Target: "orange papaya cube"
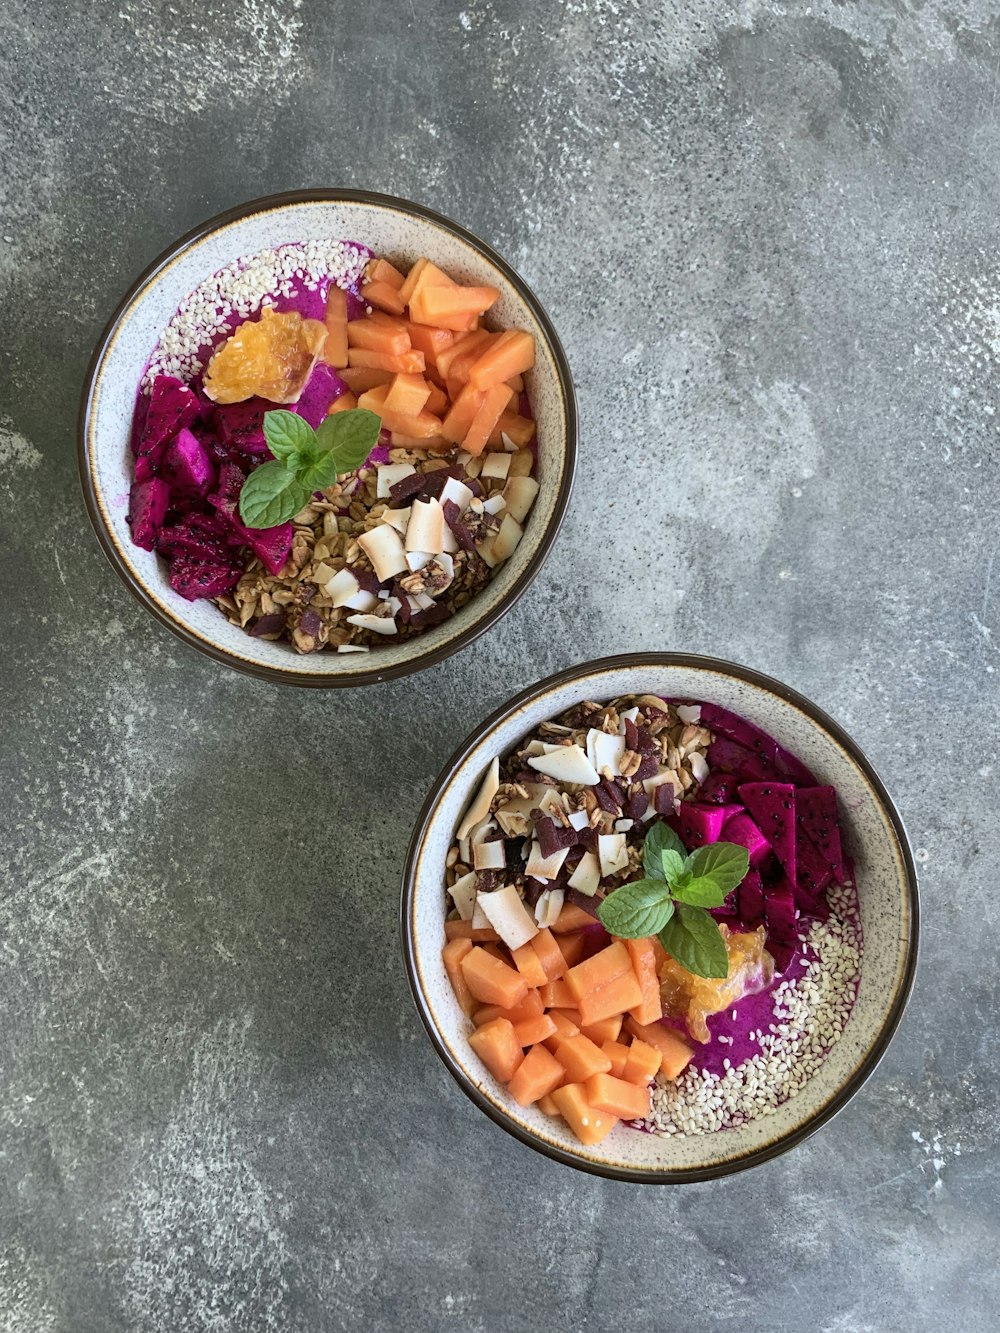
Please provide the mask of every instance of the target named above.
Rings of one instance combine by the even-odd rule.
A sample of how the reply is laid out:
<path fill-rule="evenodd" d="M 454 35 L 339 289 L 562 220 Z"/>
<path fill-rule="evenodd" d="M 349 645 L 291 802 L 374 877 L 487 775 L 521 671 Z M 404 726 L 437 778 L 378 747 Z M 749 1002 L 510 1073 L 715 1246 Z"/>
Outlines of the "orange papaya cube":
<path fill-rule="evenodd" d="M 530 987 L 540 987 L 545 985 L 548 980 L 545 970 L 537 953 L 532 947 L 532 941 L 528 942 L 511 951 L 511 956 L 515 966 Z"/>
<path fill-rule="evenodd" d="M 535 340 L 532 334 L 522 330 L 512 329 L 504 332 L 498 341 L 487 348 L 471 368 L 469 374 L 469 383 L 482 390 L 501 383 L 532 368 L 535 363 Z"/>
<path fill-rule="evenodd" d="M 573 994 L 569 989 L 564 979 L 560 978 L 549 982 L 539 988 L 543 1005 L 547 1008 L 572 1008 L 576 1006 L 576 1000 Z"/>
<path fill-rule="evenodd" d="M 347 326 L 348 348 L 360 348 L 383 352 L 392 355 L 399 355 L 411 350 L 410 338 L 400 321 L 378 320 L 374 317 L 352 320 Z"/>
<path fill-rule="evenodd" d="M 394 377 L 392 372 L 359 367 L 347 367 L 337 371 L 339 376 L 355 394 L 361 394 L 373 388 L 388 385 Z"/>
<path fill-rule="evenodd" d="M 554 981 L 564 976 L 567 966 L 560 945 L 554 938 L 549 929 L 543 927 L 529 942 L 530 946 L 538 956 L 548 981 Z"/>
<path fill-rule="evenodd" d="M 554 1054 L 574 1081 L 583 1082 L 594 1073 L 608 1072 L 611 1067 L 610 1058 L 596 1045 L 580 1033 L 574 1037 L 562 1038 L 556 1046 Z"/>
<path fill-rule="evenodd" d="M 515 1024 L 541 1015 L 544 1011 L 539 992 L 536 988 L 529 988 L 525 996 L 510 1009 L 500 1005 L 485 1005 L 477 1009 L 474 1015 L 475 1026 L 480 1026 L 498 1017 L 506 1017 Z"/>
<path fill-rule="evenodd" d="M 346 367 L 348 363 L 347 355 L 348 345 L 347 293 L 335 284 L 331 284 L 327 297 L 324 319 L 327 335 L 323 350 L 323 361 L 336 368 Z"/>
<path fill-rule="evenodd" d="M 439 374 L 446 378 L 451 374 L 452 367 L 458 358 L 474 353 L 477 348 L 481 349 L 488 341 L 491 335 L 485 330 L 476 330 L 454 340 L 450 346 L 438 353 L 436 360 L 436 368 Z"/>
<path fill-rule="evenodd" d="M 424 354 L 412 350 L 397 354 L 393 354 L 352 347 L 348 353 L 349 366 L 389 371 L 394 374 L 403 373 L 423 373 L 425 366 Z"/>
<path fill-rule="evenodd" d="M 473 927 L 471 921 L 465 921 L 457 919 L 445 921 L 445 937 L 450 940 L 464 938 L 476 943 L 495 942 L 499 940 L 499 935 L 490 927 Z"/>
<path fill-rule="evenodd" d="M 527 1053 L 509 1082 L 509 1092 L 519 1106 L 527 1106 L 551 1094 L 565 1079 L 565 1069 L 544 1046 L 534 1045 Z"/>
<path fill-rule="evenodd" d="M 601 1142 L 618 1123 L 617 1118 L 591 1108 L 586 1098 L 586 1089 L 582 1083 L 569 1083 L 553 1091 L 550 1096 L 566 1123 L 582 1144 L 590 1146 Z"/>
<path fill-rule="evenodd" d="M 564 980 L 577 1003 L 594 991 L 606 985 L 624 973 L 631 971 L 631 961 L 623 941 L 617 940 L 584 961 L 570 968 Z"/>
<path fill-rule="evenodd" d="M 398 431 L 390 431 L 392 447 L 399 448 L 450 451 L 454 446 L 445 440 L 439 435 L 433 435 L 422 437 L 410 436 Z"/>
<path fill-rule="evenodd" d="M 559 1007 L 547 1010 L 547 1012 L 554 1022 L 567 1024 L 579 1031 L 580 1029 L 580 1016 L 579 1011 L 574 1008 Z M 560 1031 L 568 1031 L 564 1026 Z"/>
<path fill-rule="evenodd" d="M 506 1083 L 513 1077 L 525 1057 L 517 1041 L 513 1026 L 507 1018 L 498 1018 L 469 1034 L 469 1043 L 490 1072 L 501 1082 Z"/>
<path fill-rule="evenodd" d="M 452 287 L 456 285 L 452 279 L 442 270 L 427 259 L 421 265 L 419 260 L 413 269 L 419 268 L 411 286 L 408 279 L 414 275 L 412 270 L 400 289 L 400 293 L 408 304 L 425 289 L 436 287 Z"/>
<path fill-rule="evenodd" d="M 471 1016 L 476 1007 L 476 1002 L 467 985 L 460 966 L 462 958 L 470 952 L 473 946 L 471 940 L 459 938 L 448 942 L 442 950 L 442 958 L 446 971 L 459 1004 L 465 1016 Z"/>
<path fill-rule="evenodd" d="M 374 258 L 368 264 L 365 271 L 365 282 L 385 282 L 398 292 L 402 288 L 405 280 L 403 274 L 384 258 Z"/>
<path fill-rule="evenodd" d="M 465 451 L 474 455 L 481 454 L 486 447 L 490 434 L 497 424 L 501 415 L 511 400 L 512 392 L 506 384 L 501 383 L 487 389 L 462 443 Z"/>
<path fill-rule="evenodd" d="M 358 405 L 357 398 L 353 392 L 348 391 L 342 394 L 337 398 L 333 402 L 328 409 L 327 415 L 332 415 L 339 412 L 356 409 Z"/>
<path fill-rule="evenodd" d="M 662 1055 L 657 1049 L 636 1037 L 627 1051 L 627 1058 L 621 1072 L 618 1076 L 625 1080 L 641 1086 L 647 1086 L 659 1071 Z"/>
<path fill-rule="evenodd" d="M 632 962 L 632 966 L 642 992 L 642 1001 L 630 1010 L 631 1017 L 637 1022 L 647 1024 L 659 1021 L 663 1015 L 659 980 L 654 951 L 651 938 L 625 940 Z"/>
<path fill-rule="evenodd" d="M 556 1104 L 549 1094 L 538 1099 L 537 1105 L 539 1110 L 544 1114 L 551 1117 L 558 1116 L 560 1113 Z"/>
<path fill-rule="evenodd" d="M 522 976 L 511 966 L 487 952 L 484 946 L 475 946 L 461 960 L 461 965 L 466 982 L 473 996 L 483 1004 L 498 1004 L 508 1011 L 525 998 L 528 988 Z"/>
<path fill-rule="evenodd" d="M 693 1050 L 676 1032 L 659 1023 L 650 1025 L 640 1025 L 631 1017 L 626 1020 L 626 1027 L 633 1035 L 657 1050 L 661 1057 L 659 1070 L 668 1080 L 676 1079 L 688 1065 L 693 1055 Z"/>
<path fill-rule="evenodd" d="M 580 1027 L 583 1034 L 600 1046 L 606 1041 L 616 1041 L 620 1033 L 624 1016 L 620 1013 L 598 1021 L 594 1024 Z"/>
<path fill-rule="evenodd" d="M 555 1035 L 557 1031 L 555 1023 L 548 1014 L 541 1014 L 514 1023 L 515 1032 L 520 1045 L 524 1048 L 530 1047 L 543 1042 Z"/>
<path fill-rule="evenodd" d="M 415 286 L 421 274 L 430 262 L 426 257 L 419 257 L 410 268 L 399 290 L 400 295 L 404 302 L 408 302 Z"/>
<path fill-rule="evenodd" d="M 415 415 L 406 415 L 391 411 L 386 405 L 390 386 L 379 386 L 361 395 L 359 399 L 359 407 L 373 412 L 381 417 L 383 428 L 417 439 L 427 439 L 441 434 L 442 423 L 440 419 L 427 412 L 421 412 Z"/>
<path fill-rule="evenodd" d="M 445 391 L 437 385 L 429 381 L 425 380 L 428 384 L 429 392 L 427 399 L 424 405 L 424 409 L 432 414 L 442 418 L 450 408 L 450 400 Z"/>
<path fill-rule="evenodd" d="M 509 378 L 506 382 L 513 391 L 518 394 L 524 391 L 524 380 L 522 374 L 518 374 Z"/>
<path fill-rule="evenodd" d="M 595 917 L 572 904 L 565 904 L 551 929 L 557 934 L 563 934 L 578 931 L 595 925 Z"/>
<path fill-rule="evenodd" d="M 626 1067 L 630 1048 L 615 1040 L 601 1042 L 601 1048 L 611 1061 L 611 1068 L 610 1073 L 617 1078 L 623 1078 Z"/>
<path fill-rule="evenodd" d="M 460 392 L 442 423 L 441 433 L 445 439 L 457 444 L 463 443 L 482 402 L 484 395 L 468 386 Z"/>
<path fill-rule="evenodd" d="M 586 1094 L 588 1102 L 594 1109 L 630 1121 L 644 1119 L 650 1114 L 650 1095 L 648 1087 L 640 1087 L 606 1073 L 591 1075 L 586 1081 Z"/>
<path fill-rule="evenodd" d="M 493 341 L 501 336 L 482 330 L 478 330 L 468 336 L 467 344 L 453 346 L 452 355 L 446 357 L 446 367 L 444 371 L 450 384 L 454 382 L 460 386 L 468 382 L 469 372 L 483 351 L 490 346 Z"/>
<path fill-rule="evenodd" d="M 621 1014 L 637 1005 L 642 1000 L 642 993 L 638 981 L 630 970 L 589 993 L 580 1001 L 581 1026 L 591 1026 L 613 1015 Z"/>
<path fill-rule="evenodd" d="M 525 448 L 534 438 L 536 430 L 536 422 L 529 418 L 523 417 L 512 411 L 507 411 L 502 414 L 494 430 L 491 434 L 489 443 L 495 445 L 502 445 L 502 435 L 507 435 L 508 439 L 520 449 Z"/>
<path fill-rule="evenodd" d="M 403 315 L 406 307 L 399 292 L 388 283 L 383 281 L 372 281 L 363 286 L 361 290 L 361 298 L 369 305 L 390 314 L 399 316 Z"/>
<path fill-rule="evenodd" d="M 577 1025 L 565 1017 L 565 1012 L 558 1010 L 550 1010 L 548 1015 L 556 1027 L 556 1032 L 552 1038 L 546 1040 L 546 1044 L 553 1052 L 561 1041 L 579 1035 L 579 1029 Z"/>
<path fill-rule="evenodd" d="M 502 945 L 498 942 L 484 943 L 482 947 L 491 955 L 502 962 L 506 963 L 507 959 L 503 951 Z"/>
<path fill-rule="evenodd" d="M 458 284 L 446 287 L 441 285 L 435 287 L 419 284 L 409 302 L 411 313 L 418 322 L 448 328 L 447 321 L 457 316 L 466 318 L 470 315 L 482 315 L 500 298 L 499 288 L 491 285 L 475 286 Z"/>
<path fill-rule="evenodd" d="M 398 374 L 392 382 L 384 403 L 386 410 L 406 415 L 416 415 L 422 411 L 430 395 L 431 388 L 420 374 Z"/>
<path fill-rule="evenodd" d="M 584 932 L 580 931 L 559 936 L 559 946 L 567 963 L 567 968 L 574 966 L 581 960 L 586 942 L 586 936 Z"/>
<path fill-rule="evenodd" d="M 429 366 L 436 366 L 437 357 L 451 347 L 457 335 L 452 331 L 414 323 L 407 321 L 405 327 L 410 339 L 411 346 L 415 349 L 422 351 Z"/>
<path fill-rule="evenodd" d="M 651 937 L 651 945 L 654 953 L 655 969 L 658 976 L 661 974 L 663 966 L 668 956 L 667 952 L 657 936 Z"/>

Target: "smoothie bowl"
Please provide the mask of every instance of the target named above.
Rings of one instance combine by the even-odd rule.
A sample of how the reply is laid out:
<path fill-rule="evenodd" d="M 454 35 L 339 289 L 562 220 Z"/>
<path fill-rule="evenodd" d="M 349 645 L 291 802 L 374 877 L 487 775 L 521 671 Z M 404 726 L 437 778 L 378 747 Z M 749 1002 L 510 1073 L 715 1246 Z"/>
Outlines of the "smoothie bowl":
<path fill-rule="evenodd" d="M 646 654 L 601 660 L 551 677 L 515 698 L 470 736 L 437 782 L 418 821 L 405 871 L 402 928 L 407 970 L 420 1015 L 442 1060 L 468 1096 L 509 1133 L 560 1162 L 640 1183 L 709 1179 L 757 1164 L 801 1142 L 846 1103 L 874 1069 L 902 1016 L 915 968 L 919 916 L 915 872 L 901 821 L 872 767 L 840 727 L 806 699 L 771 678 L 722 661 L 679 654 Z"/>
<path fill-rule="evenodd" d="M 98 536 L 115 569 L 142 603 L 184 640 L 233 667 L 276 680 L 326 686 L 361 684 L 406 674 L 454 652 L 493 624 L 526 588 L 544 561 L 568 502 L 575 460 L 576 414 L 571 376 L 557 337 L 534 295 L 501 258 L 461 227 L 418 205 L 365 192 L 319 191 L 260 200 L 212 220 L 176 243 L 133 286 L 98 343 L 80 406 L 80 463 L 86 503 Z"/>

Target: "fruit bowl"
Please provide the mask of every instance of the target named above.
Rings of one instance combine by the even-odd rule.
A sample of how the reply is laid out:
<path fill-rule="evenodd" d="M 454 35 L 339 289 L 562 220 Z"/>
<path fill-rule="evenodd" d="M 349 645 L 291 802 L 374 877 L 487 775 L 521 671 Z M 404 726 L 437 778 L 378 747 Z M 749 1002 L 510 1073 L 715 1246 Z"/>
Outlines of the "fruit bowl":
<path fill-rule="evenodd" d="M 78 454 L 85 501 L 95 532 L 114 569 L 143 606 L 185 642 L 227 666 L 273 681 L 323 687 L 361 685 L 398 677 L 434 664 L 468 644 L 492 626 L 522 594 L 539 571 L 556 536 L 570 496 L 575 462 L 577 427 L 575 397 L 568 363 L 547 315 L 527 285 L 494 250 L 459 225 L 421 205 L 364 191 L 315 190 L 264 197 L 213 218 L 175 242 L 135 281 L 99 339 L 86 376 L 79 417 Z M 382 254 L 410 262 L 423 254 L 464 282 L 498 287 L 501 294 L 493 312 L 499 327 L 522 327 L 535 335 L 536 366 L 524 377 L 538 427 L 538 495 L 518 548 L 480 593 L 443 623 L 370 652 L 343 655 L 326 650 L 298 656 L 287 643 L 249 635 L 228 620 L 211 601 L 187 601 L 170 587 L 165 563 L 156 554 L 133 545 L 127 520 L 133 465 L 128 446 L 137 385 L 155 343 L 181 302 L 207 277 L 236 259 L 293 241 L 310 242 L 332 237 L 359 240 Z"/>
<path fill-rule="evenodd" d="M 751 669 L 711 658 L 680 654 L 640 654 L 593 661 L 545 679 L 512 699 L 477 728 L 453 756 L 434 785 L 417 820 L 403 875 L 402 936 L 405 964 L 418 1012 L 438 1055 L 466 1095 L 497 1124 L 525 1144 L 561 1163 L 609 1177 L 636 1182 L 675 1183 L 711 1179 L 762 1163 L 797 1145 L 822 1126 L 855 1095 L 880 1061 L 902 1016 L 916 967 L 919 908 L 915 870 L 903 825 L 881 780 L 854 741 L 818 707 L 788 687 Z M 647 1133 L 620 1122 L 600 1144 L 584 1146 L 562 1121 L 533 1106 L 520 1107 L 480 1061 L 468 1041 L 471 1025 L 454 993 L 443 960 L 446 864 L 459 828 L 489 766 L 525 741 L 540 726 L 586 700 L 606 701 L 625 694 L 702 701 L 746 718 L 801 760 L 817 782 L 834 786 L 839 794 L 845 850 L 856 870 L 857 906 L 864 940 L 857 997 L 828 1053 L 788 1099 L 742 1124 L 706 1132 Z"/>

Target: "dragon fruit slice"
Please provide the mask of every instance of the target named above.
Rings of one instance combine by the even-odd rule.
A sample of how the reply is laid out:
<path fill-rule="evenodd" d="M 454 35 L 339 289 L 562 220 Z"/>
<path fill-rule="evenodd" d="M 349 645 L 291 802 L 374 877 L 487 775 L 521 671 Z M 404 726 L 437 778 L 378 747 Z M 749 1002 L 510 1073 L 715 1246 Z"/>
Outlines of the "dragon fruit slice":
<path fill-rule="evenodd" d="M 229 462 L 221 466 L 216 492 L 207 496 L 208 500 L 228 522 L 234 535 L 240 543 L 249 546 L 270 574 L 278 575 L 289 557 L 294 533 L 293 525 L 289 522 L 266 529 L 252 529 L 243 525 L 238 518 L 239 495 L 245 480 L 244 474 L 234 463 Z"/>
<path fill-rule="evenodd" d="M 314 368 L 298 400 L 291 408 L 316 430 L 327 415 L 329 408 L 335 400 L 348 391 L 348 387 L 332 368 L 319 361 Z"/>
<path fill-rule="evenodd" d="M 232 560 L 232 553 L 226 548 L 227 524 L 216 515 L 192 513 L 187 515 L 179 522 L 161 529 L 156 544 L 156 549 L 168 558 L 182 554 L 210 563 L 227 564 Z"/>
<path fill-rule="evenodd" d="M 712 772 L 698 790 L 699 802 L 705 804 L 717 804 L 722 805 L 738 803 L 738 787 L 743 779 L 739 775 L 721 772 Z"/>
<path fill-rule="evenodd" d="M 185 555 L 178 555 L 171 561 L 170 582 L 175 591 L 189 601 L 221 596 L 231 591 L 243 573 L 242 563 L 236 561 L 225 564 L 202 562 Z"/>
<path fill-rule="evenodd" d="M 790 885 L 784 885 L 780 888 L 768 890 L 765 895 L 764 908 L 765 922 L 769 937 L 786 944 L 795 944 L 797 937 L 796 910 L 793 891 Z"/>
<path fill-rule="evenodd" d="M 174 377 L 160 375 L 155 378 L 145 412 L 145 418 L 135 452 L 135 476 L 137 481 L 145 481 L 154 475 L 167 443 L 178 431 L 196 419 L 200 411 L 198 399 L 190 388 Z"/>
<path fill-rule="evenodd" d="M 262 398 L 254 397 L 242 402 L 215 406 L 212 420 L 220 440 L 227 449 L 248 454 L 270 456 L 263 431 L 263 416 L 267 412 L 280 406 Z"/>
<path fill-rule="evenodd" d="M 137 480 L 131 486 L 128 517 L 133 542 L 142 549 L 153 550 L 160 529 L 165 519 L 170 500 L 169 489 L 165 481 L 155 477 L 143 481 Z"/>
<path fill-rule="evenodd" d="M 798 835 L 796 845 L 797 867 L 797 879 L 795 885 L 796 901 L 801 910 L 806 910 L 814 913 L 818 902 L 834 879 L 834 874 L 808 836 L 803 836 L 801 818 L 798 819 Z M 797 808 L 799 792 L 795 794 Z"/>
<path fill-rule="evenodd" d="M 184 492 L 204 494 L 215 480 L 215 469 L 204 447 L 190 429 L 184 426 L 166 446 L 163 455 L 163 472 L 174 489 Z"/>
<path fill-rule="evenodd" d="M 755 929 L 763 921 L 765 896 L 760 874 L 751 867 L 740 886 L 738 892 L 738 905 L 740 919 L 748 929 Z"/>
<path fill-rule="evenodd" d="M 722 840 L 741 846 L 747 849 L 751 866 L 756 866 L 767 857 L 771 850 L 770 844 L 757 825 L 746 812 L 742 811 L 728 819 L 723 827 Z"/>
<path fill-rule="evenodd" d="M 682 802 L 679 812 L 669 821 L 687 848 L 691 850 L 701 846 L 719 841 L 722 830 L 727 820 L 740 812 L 740 806 L 705 806 L 694 803 Z"/>
<path fill-rule="evenodd" d="M 838 818 L 836 789 L 831 786 L 813 786 L 800 789 L 797 795 L 796 809 L 799 829 L 805 832 L 840 883 L 846 881 L 847 875 L 842 846 Z"/>
<path fill-rule="evenodd" d="M 815 786 L 815 777 L 803 763 L 755 725 L 724 708 L 704 702 L 701 706 L 701 723 L 716 735 L 724 737 L 749 750 L 774 776 L 798 786 Z"/>
<path fill-rule="evenodd" d="M 716 736 L 709 746 L 706 757 L 712 771 L 712 775 L 718 774 L 720 779 L 726 776 L 736 776 L 740 782 L 750 780 L 766 780 L 774 776 L 768 765 L 749 749 L 724 737 Z"/>
<path fill-rule="evenodd" d="M 772 846 L 776 856 L 791 883 L 796 883 L 796 790 L 790 783 L 764 782 L 742 784 L 738 791 L 748 811 Z"/>

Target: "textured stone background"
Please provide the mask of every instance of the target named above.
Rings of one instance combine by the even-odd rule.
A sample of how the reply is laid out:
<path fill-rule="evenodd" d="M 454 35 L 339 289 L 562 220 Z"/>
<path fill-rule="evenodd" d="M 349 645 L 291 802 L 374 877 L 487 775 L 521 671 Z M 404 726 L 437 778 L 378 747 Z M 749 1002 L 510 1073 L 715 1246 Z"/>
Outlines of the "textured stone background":
<path fill-rule="evenodd" d="M 0 1328 L 6 1333 L 565 1330 L 992 1331 L 1000 1321 L 997 1006 L 996 769 L 1000 604 L 997 535 L 999 22 L 990 4 L 622 0 L 361 4 L 256 0 L 0 0 L 0 537 L 3 565 L 0 892 Z M 803 689 L 855 733 L 895 792 L 923 864 L 925 932 L 917 991 L 881 1071 L 834 1124 L 787 1158 L 725 1183 L 660 1191 L 599 1182 L 538 1160 L 479 1116 L 445 1076 L 417 1025 L 397 953 L 398 871 L 412 820 L 432 777 L 470 725 L 523 685 L 573 661 L 639 646 L 701 650 L 749 662 Z M 458 658 L 409 682 L 326 696 L 256 685 L 187 651 L 135 606 L 104 562 L 82 512 L 73 450 L 77 391 L 94 338 L 132 276 L 179 233 L 227 205 L 280 188 L 341 183 L 401 193 L 443 209 L 495 243 L 535 286 L 561 331 L 579 384 L 583 446 L 578 488 L 563 537 L 533 590 L 497 630 Z"/>

